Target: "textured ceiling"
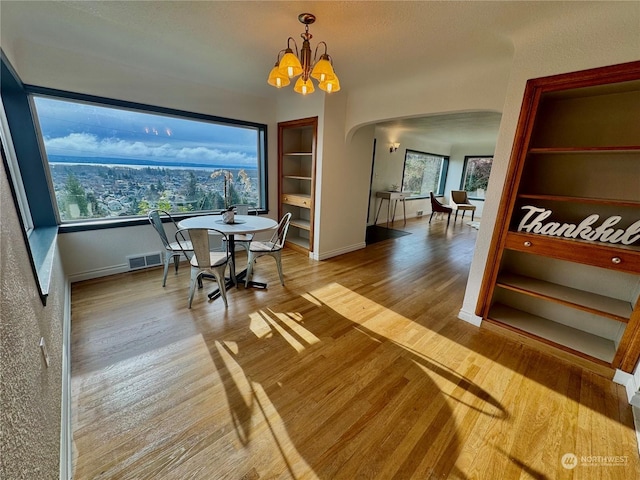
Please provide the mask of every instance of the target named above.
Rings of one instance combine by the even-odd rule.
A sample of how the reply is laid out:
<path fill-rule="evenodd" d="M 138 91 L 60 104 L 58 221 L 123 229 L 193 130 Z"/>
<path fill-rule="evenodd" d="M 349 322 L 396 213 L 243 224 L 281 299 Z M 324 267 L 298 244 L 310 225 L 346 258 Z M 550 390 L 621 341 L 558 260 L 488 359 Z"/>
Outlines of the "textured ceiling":
<path fill-rule="evenodd" d="M 309 12 L 316 14 L 317 22 L 310 26 L 312 49 L 321 41 L 326 41 L 344 90 L 391 83 L 401 78 L 419 77 L 471 61 L 492 61 L 511 57 L 516 40 L 557 18 L 574 16 L 586 9 L 602 8 L 608 2 L 446 1 L 309 1 L 301 2 L 239 1 L 85 2 L 59 1 L 33 2 L 1 0 L 0 5 L 1 36 L 3 45 L 8 45 L 18 68 L 31 49 L 44 45 L 63 51 L 85 55 L 166 74 L 192 82 L 267 97 L 277 95 L 278 91 L 266 84 L 266 78 L 276 59 L 277 52 L 286 46 L 287 37 L 291 36 L 299 42 L 304 26 L 297 21 L 298 13 Z M 461 129 L 465 119 L 455 118 Z M 411 120 L 411 128 L 416 128 L 416 120 Z"/>

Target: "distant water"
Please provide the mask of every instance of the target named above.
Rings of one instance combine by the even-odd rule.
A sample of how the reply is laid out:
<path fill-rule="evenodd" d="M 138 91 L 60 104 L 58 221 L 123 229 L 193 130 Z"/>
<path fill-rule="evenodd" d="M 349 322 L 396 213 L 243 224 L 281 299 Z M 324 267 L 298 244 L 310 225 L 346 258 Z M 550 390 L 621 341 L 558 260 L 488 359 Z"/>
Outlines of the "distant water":
<path fill-rule="evenodd" d="M 149 168 L 156 168 L 202 170 L 217 170 L 221 169 L 230 170 L 238 170 L 242 169 L 249 170 L 256 170 L 258 165 L 235 165 L 213 164 L 198 163 L 172 162 L 163 162 L 148 160 L 124 159 L 108 157 L 68 157 L 51 155 L 48 162 L 52 165 L 68 165 L 97 166 L 111 168 L 115 168 L 119 167 L 136 169 Z"/>

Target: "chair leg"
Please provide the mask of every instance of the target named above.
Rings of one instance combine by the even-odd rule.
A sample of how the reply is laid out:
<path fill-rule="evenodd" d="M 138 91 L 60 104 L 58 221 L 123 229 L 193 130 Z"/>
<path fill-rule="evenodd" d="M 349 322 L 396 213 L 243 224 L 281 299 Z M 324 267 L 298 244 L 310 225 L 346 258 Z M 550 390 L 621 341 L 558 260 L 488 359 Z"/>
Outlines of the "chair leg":
<path fill-rule="evenodd" d="M 173 256 L 172 252 L 170 252 L 167 250 L 165 250 L 164 266 L 163 277 L 162 286 L 165 287 L 166 283 L 166 279 L 168 274 L 169 264 L 170 260 Z"/>
<path fill-rule="evenodd" d="M 474 221 L 475 210 L 472 210 L 472 221 Z"/>
<path fill-rule="evenodd" d="M 282 286 L 284 286 L 284 281 L 282 269 L 280 252 L 279 250 L 276 254 L 273 255 L 276 261 L 276 263 L 281 283 Z"/>
<path fill-rule="evenodd" d="M 220 293 L 225 305 L 225 308 L 228 308 L 228 303 L 226 293 L 226 282 L 224 272 L 225 268 L 218 269 L 217 268 L 212 270 L 212 272 L 217 281 Z"/>
<path fill-rule="evenodd" d="M 255 259 L 251 252 L 250 253 L 249 251 L 247 268 L 245 276 L 245 288 L 248 287 L 248 284 L 252 276 L 253 270 L 253 264 L 255 260 Z"/>
<path fill-rule="evenodd" d="M 192 304 L 192 300 L 194 295 L 196 282 L 197 284 L 200 279 L 200 273 L 197 269 L 193 268 L 192 267 L 191 275 L 189 291 L 188 304 L 188 308 L 190 309 Z"/>
<path fill-rule="evenodd" d="M 455 210 L 454 224 L 455 222 L 456 220 L 457 222 L 457 218 L 458 210 Z"/>
<path fill-rule="evenodd" d="M 448 213 L 447 226 L 449 226 L 450 220 L 451 212 Z M 454 221 L 455 223 L 455 220 Z"/>
<path fill-rule="evenodd" d="M 433 211 L 432 211 L 430 216 L 429 223 L 431 223 L 431 221 L 435 212 Z"/>

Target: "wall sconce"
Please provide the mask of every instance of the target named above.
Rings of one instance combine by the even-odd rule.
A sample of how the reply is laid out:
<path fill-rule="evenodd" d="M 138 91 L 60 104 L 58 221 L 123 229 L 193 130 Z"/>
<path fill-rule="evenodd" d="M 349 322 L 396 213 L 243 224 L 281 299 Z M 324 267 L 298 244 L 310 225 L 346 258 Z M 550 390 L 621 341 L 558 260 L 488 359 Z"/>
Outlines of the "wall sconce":
<path fill-rule="evenodd" d="M 396 152 L 400 145 L 399 143 L 391 143 L 390 146 L 390 153 Z"/>

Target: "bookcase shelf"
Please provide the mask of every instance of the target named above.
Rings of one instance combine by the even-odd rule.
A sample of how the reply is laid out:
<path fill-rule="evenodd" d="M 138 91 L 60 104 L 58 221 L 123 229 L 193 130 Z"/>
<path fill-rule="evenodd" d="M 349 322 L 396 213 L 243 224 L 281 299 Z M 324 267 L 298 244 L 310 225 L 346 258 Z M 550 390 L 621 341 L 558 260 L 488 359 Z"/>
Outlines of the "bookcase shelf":
<path fill-rule="evenodd" d="M 580 355 L 584 355 L 610 364 L 613 360 L 616 352 L 614 341 L 574 328 L 564 325 L 558 322 L 501 304 L 495 304 L 491 310 L 488 319 L 510 328 L 530 335 L 548 344 L 567 348 Z"/>

